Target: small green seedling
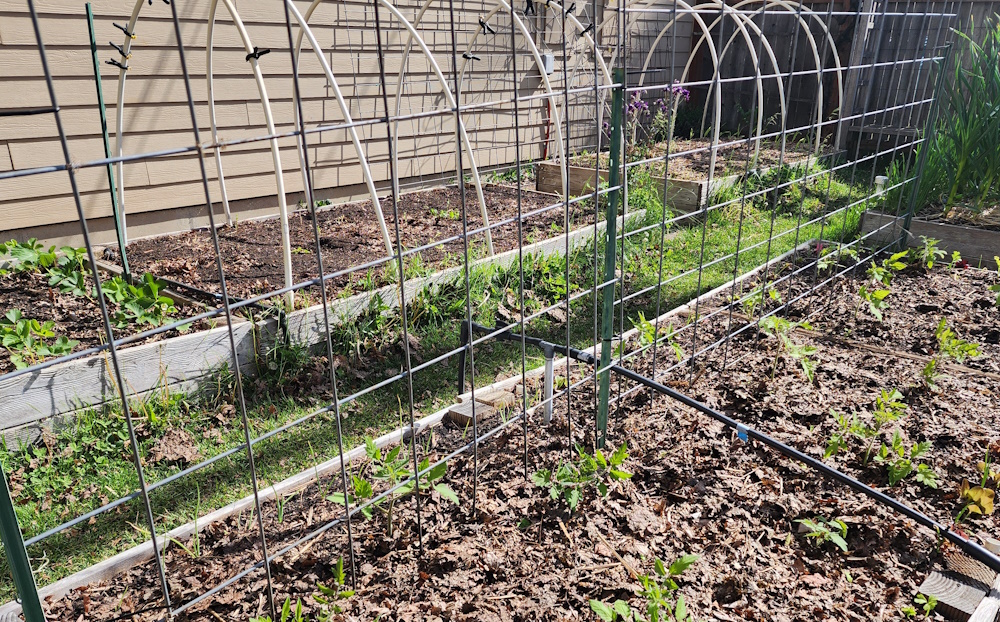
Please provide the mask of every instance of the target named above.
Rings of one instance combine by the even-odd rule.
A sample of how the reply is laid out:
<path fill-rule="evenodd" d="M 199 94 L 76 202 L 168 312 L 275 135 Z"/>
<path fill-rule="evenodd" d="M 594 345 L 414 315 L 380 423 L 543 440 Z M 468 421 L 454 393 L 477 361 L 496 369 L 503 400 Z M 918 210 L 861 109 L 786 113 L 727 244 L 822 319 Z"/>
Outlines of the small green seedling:
<path fill-rule="evenodd" d="M 797 360 L 810 383 L 814 382 L 819 362 L 816 356 L 819 349 L 815 346 L 796 343 L 789 334 L 796 328 L 811 330 L 811 325 L 806 321 L 792 322 L 772 315 L 763 319 L 760 324 L 762 331 L 769 336 L 776 337 L 779 341 L 779 347 L 775 354 L 770 377 L 773 381 L 775 376 L 777 363 L 782 352 Z"/>
<path fill-rule="evenodd" d="M 628 622 L 694 622 L 682 594 L 678 594 L 679 586 L 676 579 L 700 557 L 694 554 L 687 554 L 677 559 L 668 567 L 658 557 L 654 563 L 654 573 L 650 575 L 642 575 L 638 577 L 641 589 L 639 593 L 646 601 L 645 612 L 634 611 L 624 600 L 617 600 L 611 606 L 596 600 L 590 600 L 590 607 L 603 622 L 623 621 Z"/>
<path fill-rule="evenodd" d="M 820 272 L 824 272 L 838 265 L 843 259 L 843 257 L 848 257 L 852 259 L 856 262 L 858 259 L 858 253 L 854 248 L 844 245 L 840 245 L 836 247 L 832 246 L 824 248 L 820 257 L 817 261 L 817 268 Z"/>
<path fill-rule="evenodd" d="M 308 622 L 301 600 L 297 600 L 294 609 L 291 604 L 290 598 L 286 598 L 281 610 L 279 620 L 275 621 L 269 616 L 265 616 L 250 618 L 250 622 Z"/>
<path fill-rule="evenodd" d="M 321 606 L 324 611 L 320 618 L 323 619 L 328 619 L 330 614 L 337 614 L 344 613 L 339 601 L 346 600 L 355 594 L 354 590 L 345 590 L 346 576 L 344 568 L 343 558 L 341 556 L 332 569 L 333 575 L 333 588 L 327 587 L 322 584 L 317 583 L 318 594 L 314 594 L 314 598 Z"/>
<path fill-rule="evenodd" d="M 623 443 L 610 457 L 606 457 L 602 451 L 598 450 L 592 455 L 577 447 L 578 457 L 574 462 L 564 462 L 554 471 L 543 469 L 535 472 L 532 476 L 532 480 L 537 486 L 547 489 L 551 498 L 557 501 L 561 499 L 566 503 L 571 513 L 577 508 L 586 491 L 592 488 L 602 497 L 606 497 L 613 485 L 617 482 L 631 478 L 632 474 L 620 468 L 628 456 L 627 443 Z"/>
<path fill-rule="evenodd" d="M 933 268 L 934 264 L 941 258 L 947 255 L 943 249 L 938 248 L 939 240 L 925 236 L 920 236 L 923 246 L 914 250 L 915 258 L 929 270 Z"/>
<path fill-rule="evenodd" d="M 844 552 L 846 553 L 848 549 L 846 539 L 848 529 L 846 523 L 838 519 L 828 519 L 822 516 L 818 516 L 813 519 L 801 519 L 794 521 L 803 525 L 809 531 L 804 535 L 808 538 L 813 538 L 820 544 L 827 542 L 832 542 Z"/>
<path fill-rule="evenodd" d="M 916 470 L 916 481 L 924 486 L 937 489 L 938 485 L 938 476 L 929 465 L 921 463 L 914 466 L 914 462 L 929 451 L 931 443 L 927 441 L 916 443 L 911 447 L 908 458 L 900 432 L 896 430 L 893 436 L 891 447 L 882 444 L 878 453 L 875 457 L 875 461 L 886 465 L 890 486 L 894 486 Z"/>
<path fill-rule="evenodd" d="M 883 311 L 890 307 L 887 297 L 892 293 L 887 289 L 870 289 L 864 285 L 859 288 L 858 294 L 860 301 L 855 313 L 857 316 L 857 310 L 860 310 L 867 302 L 867 310 L 877 321 L 882 322 L 884 317 Z"/>
<path fill-rule="evenodd" d="M 908 407 L 902 400 L 904 396 L 897 390 L 889 391 L 882 389 L 876 399 L 875 408 L 872 412 L 872 425 L 859 425 L 855 434 L 860 438 L 868 440 L 863 464 L 867 466 L 875 443 L 883 430 L 888 424 L 897 421 L 905 415 Z"/>
<path fill-rule="evenodd" d="M 842 451 L 847 449 L 849 436 L 860 436 L 864 427 L 860 422 L 856 414 L 849 415 L 845 414 L 841 415 L 831 408 L 830 413 L 833 417 L 837 425 L 837 430 L 832 434 L 825 450 L 823 458 L 826 459 Z"/>
<path fill-rule="evenodd" d="M 947 326 L 946 318 L 941 318 L 935 331 L 935 337 L 938 344 L 937 353 L 922 367 L 921 375 L 926 386 L 931 389 L 936 389 L 936 382 L 940 375 L 940 366 L 946 359 L 950 358 L 961 364 L 968 358 L 973 358 L 979 355 L 979 344 L 961 339 Z"/>

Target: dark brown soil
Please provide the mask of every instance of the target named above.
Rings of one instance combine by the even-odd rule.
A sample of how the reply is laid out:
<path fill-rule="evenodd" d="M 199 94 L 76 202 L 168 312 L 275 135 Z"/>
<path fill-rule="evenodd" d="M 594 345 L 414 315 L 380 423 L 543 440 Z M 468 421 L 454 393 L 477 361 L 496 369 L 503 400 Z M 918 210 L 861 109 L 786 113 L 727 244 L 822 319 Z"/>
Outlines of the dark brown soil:
<path fill-rule="evenodd" d="M 605 500 L 590 491 L 573 515 L 525 478 L 520 422 L 478 447 L 479 485 L 473 486 L 471 454 L 452 458 L 446 480 L 463 502 L 458 508 L 431 492 L 422 497 L 423 556 L 419 555 L 413 498 L 396 506 L 396 532 L 390 539 L 383 515 L 353 521 L 359 593 L 338 603 L 345 609 L 332 620 L 518 620 L 594 620 L 587 599 L 626 599 L 636 608 L 645 606 L 625 565 L 650 574 L 655 557 L 669 562 L 687 552 L 701 556 L 678 583 L 696 619 L 794 621 L 831 620 L 899 620 L 929 570 L 941 567 L 950 547 L 939 548 L 933 533 L 759 445 L 739 441 L 734 432 L 677 403 L 644 390 L 626 395 L 611 414 L 611 443 L 627 440 L 630 454 L 624 468 L 636 476 L 616 486 Z M 880 436 L 886 442 L 897 427 L 908 443 L 930 440 L 932 450 L 923 458 L 941 477 L 937 490 L 918 485 L 912 476 L 890 488 L 883 464 L 862 465 L 860 440 L 827 461 L 949 525 L 959 506 L 957 488 L 963 479 L 978 480 L 977 464 L 987 447 L 1000 441 L 1000 396 L 995 382 L 975 373 L 948 373 L 935 393 L 920 386 L 921 361 L 890 355 L 876 357 L 856 348 L 794 334 L 794 340 L 819 347 L 816 383 L 807 382 L 796 361 L 779 354 L 774 379 L 770 377 L 778 340 L 748 331 L 698 359 L 693 377 L 685 367 L 668 375 L 666 382 L 812 455 L 820 456 L 835 424 L 828 410 L 866 417 L 880 388 L 899 388 L 908 407 L 906 416 Z M 175 606 L 198 596 L 261 557 L 255 524 L 244 516 L 207 527 L 201 538 L 202 555 L 195 559 L 176 545 L 167 550 L 167 568 Z M 107 619 L 158 605 L 157 572 L 148 563 L 108 583 L 79 590 L 47 606 L 50 620 Z M 528 427 L 528 469 L 553 468 L 573 455 L 571 445 L 591 446 L 594 417 L 592 383 L 587 382 L 556 406 L 555 422 L 546 428 L 535 418 Z M 271 568 L 278 597 L 302 598 L 308 610 L 316 612 L 316 582 L 331 585 L 331 565 L 347 554 L 345 531 L 338 526 L 280 558 Z M 343 514 L 343 508 L 323 498 L 341 485 L 336 478 L 310 487 L 287 503 L 284 522 L 278 523 L 273 502 L 263 510 L 271 552 Z M 236 620 L 267 613 L 264 577 L 259 571 L 179 616 L 184 620 Z M 803 536 L 796 519 L 833 516 L 848 524 L 848 554 Z M 446 425 L 417 444 L 433 461 L 467 441 L 469 432 Z M 726 315 L 700 323 L 699 342 L 725 334 Z M 995 515 L 965 522 L 965 531 L 997 530 Z M 953 297 L 958 310 L 966 309 L 975 296 Z M 691 330 L 680 333 L 679 345 L 691 351 Z M 650 374 L 648 362 L 634 359 L 627 366 Z M 371 465 L 358 464 L 353 471 L 370 478 Z M 138 620 L 158 619 L 163 611 L 136 614 Z M 916 273 L 909 288 L 929 287 Z M 971 289 L 972 279 L 954 281 Z M 575 379 L 590 370 L 576 368 Z M 826 314 L 834 322 L 837 306 Z"/>
<path fill-rule="evenodd" d="M 411 249 L 451 239 L 405 259 L 407 266 L 418 260 L 422 269 L 438 269 L 461 264 L 463 249 L 460 193 L 456 186 L 403 194 L 398 203 L 403 248 Z M 280 240 L 280 224 L 276 218 L 239 223 L 218 230 L 229 294 L 244 299 L 285 287 Z M 211 235 L 206 229 L 136 241 L 129 244 L 129 258 L 133 271 L 145 271 L 211 292 L 219 292 L 218 275 Z M 364 265 L 386 257 L 386 251 L 371 200 L 322 208 L 318 215 L 325 272 L 329 273 Z M 318 276 L 313 227 L 310 214 L 303 210 L 289 218 L 294 282 L 302 282 Z M 485 185 L 484 192 L 491 224 L 517 217 L 517 189 L 496 185 Z M 564 232 L 565 212 L 560 206 L 524 221 L 525 244 Z M 356 285 L 372 271 L 377 287 L 391 282 L 386 278 L 398 271 L 395 262 L 368 269 L 333 280 L 328 292 L 333 297 L 352 284 Z M 495 253 L 519 247 L 516 220 L 492 229 Z M 529 213 L 558 203 L 555 196 L 526 191 L 522 192 L 521 213 Z M 483 226 L 475 190 L 470 184 L 466 191 L 467 222 L 470 230 Z M 593 212 L 577 204 L 571 218 L 573 228 L 593 221 Z M 486 235 L 481 233 L 468 238 L 473 258 L 485 255 Z M 395 245 L 395 224 L 391 199 L 383 199 L 382 207 L 391 237 Z M 316 303 L 320 292 L 307 290 Z"/>
<path fill-rule="evenodd" d="M 0 315 L 11 309 L 20 309 L 26 318 L 36 319 L 42 323 L 50 320 L 56 322 L 53 330 L 57 337 L 63 336 L 80 343 L 74 348 L 75 352 L 106 343 L 104 327 L 98 302 L 93 298 L 60 293 L 57 289 L 49 286 L 47 276 L 40 273 L 23 272 L 0 275 Z M 0 348 L 0 375 L 15 370 L 6 348 Z M 116 340 L 150 328 L 130 327 L 124 330 L 114 329 L 113 333 Z M 179 335 L 175 330 L 139 342 L 146 343 Z M 109 312 L 114 313 L 116 306 L 109 302 Z M 206 323 L 193 328 L 202 329 L 209 327 Z M 88 278 L 88 287 L 93 288 L 93 281 Z"/>
<path fill-rule="evenodd" d="M 711 154 L 711 139 L 674 139 L 669 144 L 669 172 L 671 178 L 689 180 L 707 180 Z M 812 145 L 803 143 L 787 143 L 783 158 L 780 143 L 762 140 L 755 168 L 761 169 L 775 166 L 780 163 L 791 164 L 801 162 L 813 156 Z M 753 155 L 753 143 L 748 147 L 745 140 L 735 144 L 718 148 L 713 180 L 726 176 L 742 174 L 746 171 L 748 155 Z M 631 160 L 638 160 L 667 155 L 667 144 L 662 142 L 654 145 L 647 152 L 635 153 Z M 593 166 L 593 154 L 574 157 L 573 164 L 583 166 L 588 165 Z M 649 171 L 655 175 L 663 175 L 664 165 L 661 161 L 649 164 Z M 608 154 L 604 152 L 601 156 L 602 166 L 608 163 Z M 728 138 L 720 142 L 729 142 Z"/>

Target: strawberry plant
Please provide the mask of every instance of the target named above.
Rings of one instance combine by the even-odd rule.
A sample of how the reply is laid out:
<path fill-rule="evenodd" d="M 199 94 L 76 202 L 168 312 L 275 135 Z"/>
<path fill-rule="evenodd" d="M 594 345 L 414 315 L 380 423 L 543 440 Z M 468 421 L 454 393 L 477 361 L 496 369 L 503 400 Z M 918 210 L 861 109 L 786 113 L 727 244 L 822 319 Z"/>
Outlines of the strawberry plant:
<path fill-rule="evenodd" d="M 78 296 L 90 297 L 92 293 L 86 283 L 86 277 L 89 272 L 86 266 L 87 256 L 86 249 L 65 246 L 60 249 L 62 254 L 53 266 L 48 269 L 49 285 L 57 288 L 63 293 L 68 293 Z"/>
<path fill-rule="evenodd" d="M 31 238 L 23 243 L 12 240 L 6 243 L 0 243 L 0 255 L 9 255 L 14 261 L 6 270 L 0 270 L 0 275 L 10 271 L 17 273 L 26 272 L 32 272 L 37 273 L 55 264 L 56 260 L 55 247 L 53 246 L 46 251 L 42 244 L 38 242 L 36 238 Z"/>
<path fill-rule="evenodd" d="M 10 309 L 0 320 L 0 344 L 10 352 L 12 363 L 20 370 L 52 356 L 62 356 L 70 353 L 79 342 L 63 336 L 56 337 L 54 330 L 55 325 L 53 321 L 40 322 L 36 319 L 26 318 L 19 309 Z"/>
<path fill-rule="evenodd" d="M 620 468 L 628 456 L 627 443 L 623 443 L 610 457 L 606 457 L 602 451 L 598 449 L 592 456 L 578 447 L 578 455 L 575 462 L 564 462 L 554 471 L 547 469 L 536 471 L 532 476 L 532 480 L 537 486 L 547 489 L 552 500 L 557 501 L 561 499 L 566 503 L 571 513 L 576 509 L 588 489 L 595 489 L 601 497 L 606 497 L 613 485 L 617 482 L 631 478 L 632 474 Z"/>
<path fill-rule="evenodd" d="M 119 307 L 114 311 L 112 319 L 116 327 L 120 329 L 132 324 L 154 326 L 161 326 L 169 320 L 169 316 L 175 314 L 177 310 L 172 299 L 159 293 L 165 287 L 165 283 L 156 279 L 149 272 L 142 276 L 139 285 L 132 285 L 119 276 L 102 283 L 103 295 Z"/>

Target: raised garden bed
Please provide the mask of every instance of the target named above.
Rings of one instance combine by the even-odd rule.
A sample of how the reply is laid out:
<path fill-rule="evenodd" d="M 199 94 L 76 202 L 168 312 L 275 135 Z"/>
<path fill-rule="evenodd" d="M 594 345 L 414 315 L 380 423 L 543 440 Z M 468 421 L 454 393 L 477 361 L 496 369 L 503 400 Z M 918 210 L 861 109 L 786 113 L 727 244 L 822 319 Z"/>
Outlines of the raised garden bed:
<path fill-rule="evenodd" d="M 656 187 L 665 189 L 664 202 L 677 212 L 689 213 L 703 208 L 713 192 L 732 186 L 742 178 L 747 167 L 748 150 L 745 142 L 718 149 L 715 171 L 709 183 L 710 141 L 705 139 L 672 140 L 669 153 L 684 155 L 671 156 L 669 165 L 670 175 L 669 180 L 664 178 L 664 162 L 658 161 L 643 167 L 649 172 Z M 754 170 L 763 173 L 782 162 L 788 165 L 800 163 L 813 155 L 810 149 L 797 144 L 787 145 L 784 160 L 778 147 L 763 142 Z M 595 185 L 594 154 L 582 154 L 574 157 L 569 168 L 569 192 L 571 196 L 579 196 L 594 191 Z M 559 162 L 538 162 L 536 176 L 536 190 L 562 194 L 562 168 Z M 603 152 L 600 156 L 601 167 L 600 174 L 602 183 L 608 180 L 608 154 Z M 643 158 L 666 154 L 665 142 L 651 146 Z"/>
<path fill-rule="evenodd" d="M 0 418 L 0 430 L 4 435 L 31 438 L 38 434 L 40 425 L 56 423 L 72 416 L 84 407 L 99 405 L 119 399 L 106 354 L 62 363 L 32 374 L 0 379 L 0 395 L 18 395 L 19 399 L 9 404 Z M 203 377 L 209 376 L 224 365 L 234 366 L 226 327 L 222 326 L 119 350 L 119 357 L 130 394 L 141 396 L 155 389 L 188 390 L 195 388 Z M 330 322 L 345 323 L 369 310 L 376 299 L 386 310 L 399 307 L 399 285 L 388 284 L 333 300 L 330 307 Z M 273 318 L 255 322 L 242 321 L 233 327 L 239 363 L 244 370 L 252 368 L 255 353 L 267 348 L 276 332 L 276 322 Z M 293 343 L 309 346 L 320 344 L 326 339 L 322 305 L 315 305 L 289 313 L 287 319 L 290 336 Z M 408 279 L 405 284 L 407 299 L 411 300 L 419 291 L 462 278 L 464 271 L 463 266 L 442 267 L 429 275 Z M 523 254 L 539 256 L 560 255 L 566 251 L 566 236 L 561 236 L 523 246 Z M 505 267 L 517 262 L 519 252 L 516 248 L 472 261 L 471 267 L 490 265 Z M 583 226 L 569 234 L 570 250 L 593 240 L 594 226 Z M 604 231 L 604 222 L 597 224 L 598 236 Z M 631 218 L 642 218 L 643 214 L 637 211 Z M 627 221 L 619 218 L 619 228 Z"/>
<path fill-rule="evenodd" d="M 924 217 L 916 217 L 911 220 L 907 242 L 908 247 L 918 248 L 922 245 L 921 236 L 940 240 L 941 246 L 949 255 L 953 251 L 959 252 L 966 261 L 975 266 L 988 267 L 997 267 L 994 257 L 1000 254 L 1000 228 L 973 226 L 965 224 L 957 224 Z M 881 246 L 901 238 L 903 231 L 904 218 L 877 212 L 867 212 L 863 215 L 862 226 L 862 235 L 869 235 L 870 245 Z"/>
<path fill-rule="evenodd" d="M 402 194 L 398 202 L 403 249 L 412 249 L 448 240 L 403 259 L 408 279 L 462 263 L 464 249 L 460 191 L 456 186 L 450 186 Z M 232 297 L 247 298 L 285 287 L 279 223 L 275 217 L 242 222 L 218 230 L 228 290 Z M 147 272 L 213 293 L 219 292 L 218 275 L 211 235 L 206 229 L 140 240 L 129 243 L 129 260 L 133 271 Z M 386 256 L 371 200 L 323 207 L 317 213 L 325 271 L 336 272 L 378 261 Z M 483 189 L 491 224 L 510 219 L 515 220 L 491 229 L 496 254 L 518 248 L 517 190 L 508 186 L 486 184 Z M 290 244 L 292 248 L 293 281 L 297 283 L 317 277 L 318 272 L 312 219 L 309 211 L 300 211 L 289 218 Z M 369 290 L 397 281 L 397 264 L 390 262 L 372 270 L 354 272 L 332 281 L 327 294 L 333 298 L 358 291 Z M 564 233 L 565 211 L 559 207 L 525 219 L 523 225 L 524 245 Z M 558 202 L 555 196 L 522 190 L 521 210 L 524 215 L 550 206 Z M 470 186 L 466 193 L 466 212 L 469 231 L 483 226 L 476 197 Z M 593 223 L 594 209 L 576 205 L 571 212 L 571 230 Z M 486 255 L 486 236 L 481 233 L 469 237 L 470 256 L 475 259 Z M 381 201 L 390 235 L 395 245 L 395 221 L 390 198 Z M 314 288 L 295 293 L 308 301 L 303 306 L 319 302 L 319 292 Z"/>
<path fill-rule="evenodd" d="M 701 556 L 679 579 L 681 593 L 698 620 L 796 620 L 824 615 L 844 620 L 902 620 L 925 576 L 946 566 L 954 551 L 939 546 L 934 534 L 756 444 L 739 441 L 736 434 L 674 402 L 642 392 L 627 393 L 612 417 L 612 443 L 628 438 L 629 456 L 622 467 L 636 475 L 615 485 L 606 500 L 589 490 L 574 513 L 524 477 L 520 422 L 480 445 L 477 514 L 472 515 L 471 457 L 463 453 L 451 460 L 444 480 L 463 502 L 460 508 L 433 491 L 422 498 L 423 559 L 418 559 L 413 499 L 396 505 L 394 536 L 386 536 L 386 518 L 378 511 L 372 519 L 354 519 L 359 592 L 337 603 L 348 615 L 367 619 L 380 614 L 400 619 L 505 620 L 592 619 L 588 600 L 625 600 L 637 609 L 645 606 L 632 573 L 651 574 L 654 557 L 670 562 L 686 552 Z M 937 489 L 919 484 L 912 473 L 893 487 L 884 464 L 862 465 L 863 445 L 855 439 L 826 459 L 836 467 L 950 525 L 961 504 L 956 490 L 962 479 L 977 481 L 984 449 L 1000 441 L 1000 398 L 987 371 L 949 366 L 933 391 L 919 385 L 926 356 L 884 348 L 880 357 L 854 343 L 833 341 L 797 329 L 789 335 L 796 343 L 818 347 L 815 382 L 808 382 L 797 360 L 777 350 L 779 339 L 749 329 L 697 360 L 698 374 L 679 368 L 666 379 L 695 397 L 810 454 L 822 456 L 832 434 L 839 429 L 829 409 L 867 419 L 880 389 L 899 389 L 907 414 L 878 437 L 886 443 L 897 428 L 907 444 L 928 440 L 930 448 L 921 460 L 937 472 Z M 259 557 L 256 526 L 235 515 L 202 531 L 198 557 L 171 543 L 166 556 L 175 606 L 225 580 Z M 73 591 L 47 603 L 50 620 L 138 613 L 138 619 L 157 619 L 158 578 L 150 563 L 106 582 Z M 316 583 L 333 584 L 332 564 L 347 556 L 345 531 L 336 525 L 317 540 L 292 549 L 272 566 L 278 598 L 300 598 L 315 612 Z M 532 417 L 528 439 L 529 471 L 554 467 L 573 456 L 572 442 L 589 448 L 593 422 L 591 382 L 573 391 L 571 407 L 560 400 L 553 425 L 544 428 Z M 285 503 L 281 522 L 274 502 L 265 504 L 264 518 L 272 551 L 344 513 L 342 507 L 324 497 L 341 486 L 338 478 L 322 478 Z M 940 277 L 956 282 L 943 313 L 965 339 L 959 322 L 978 313 L 981 286 L 992 278 L 973 270 L 926 274 L 914 267 L 895 277 L 899 288 L 932 290 Z M 267 613 L 262 572 L 256 572 L 188 611 L 183 619 L 238 619 Z M 812 332 L 847 323 L 854 309 L 822 305 L 830 290 L 820 289 L 814 299 L 798 301 L 788 312 L 793 320 L 821 309 Z M 418 436 L 421 457 L 437 459 L 468 440 L 468 431 L 447 424 Z M 833 543 L 809 538 L 796 521 L 819 517 L 840 519 L 846 527 L 845 554 Z M 699 322 L 699 344 L 747 325 L 737 312 L 731 327 L 725 312 Z M 965 519 L 964 530 L 997 533 L 997 516 Z M 728 289 L 700 305 L 702 319 L 728 300 Z M 677 335 L 677 345 L 691 353 L 691 330 Z M 362 458 L 353 472 L 371 478 L 371 462 Z M 895 309 L 902 313 L 927 313 L 900 300 Z M 998 362 L 996 351 L 981 354 L 983 368 Z M 626 365 L 649 374 L 647 361 L 632 359 Z M 585 378 L 591 370 L 574 365 L 573 379 Z M 480 421 L 484 429 L 502 423 L 497 417 Z M 566 427 L 566 412 L 573 414 L 572 435 Z M 768 283 L 788 274 L 775 268 Z M 190 549 L 191 537 L 179 541 Z"/>

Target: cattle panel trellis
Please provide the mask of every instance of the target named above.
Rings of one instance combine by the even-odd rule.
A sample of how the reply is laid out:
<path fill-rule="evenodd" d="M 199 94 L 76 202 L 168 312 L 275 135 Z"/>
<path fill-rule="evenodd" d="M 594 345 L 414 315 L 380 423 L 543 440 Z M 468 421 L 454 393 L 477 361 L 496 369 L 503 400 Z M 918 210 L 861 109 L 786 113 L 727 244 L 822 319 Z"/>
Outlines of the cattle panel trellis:
<path fill-rule="evenodd" d="M 2 276 L 22 285 L 17 308 L 4 309 L 2 386 L 44 391 L 51 407 L 9 432 L 1 462 L 0 531 L 13 584 L 0 586 L 12 601 L 0 611 L 35 622 L 101 606 L 88 590 L 102 580 L 129 595 L 130 613 L 157 619 L 200 619 L 251 594 L 258 614 L 280 619 L 283 604 L 302 592 L 287 575 L 313 545 L 337 550 L 335 600 L 371 565 L 371 516 L 386 522 L 385 546 L 412 556 L 420 583 L 443 506 L 473 524 L 487 519 L 495 455 L 509 453 L 504 477 L 546 483 L 534 438 L 564 447 L 568 458 L 627 440 L 615 420 L 650 390 L 703 416 L 928 530 L 997 572 L 1000 559 L 949 523 L 749 422 L 749 413 L 724 411 L 691 396 L 701 375 L 738 371 L 737 347 L 765 334 L 809 328 L 805 320 L 832 307 L 828 292 L 904 241 L 857 234 L 861 212 L 874 207 L 909 220 L 923 161 L 908 154 L 927 139 L 963 5 L 952 0 L 805 4 L 788 0 L 563 2 L 556 0 L 300 2 L 123 2 L 111 53 L 115 149 L 110 156 L 80 159 L 68 117 L 93 110 L 63 88 L 65 45 L 33 0 L 25 0 L 18 41 L 34 55 L 17 76 L 41 76 L 46 97 L 0 109 L 0 134 L 10 155 L 29 143 L 16 119 L 51 119 L 60 151 L 32 164 L 0 170 L 1 201 L 68 181 L 69 192 L 41 217 L 78 226 L 82 247 L 50 250 L 34 241 L 6 244 Z M 145 175 L 169 170 L 199 203 L 208 227 L 174 238 L 127 236 Z M 216 574 L 186 575 L 179 549 L 198 561 L 203 531 L 229 520 L 243 526 L 245 548 L 212 558 Z M 113 166 L 124 246 L 117 253 L 96 244 L 89 227 L 111 195 L 93 180 Z M 172 71 L 174 114 L 166 120 L 129 105 L 134 87 L 162 83 L 157 69 Z M 24 478 L 80 447 L 75 472 L 55 498 Z M 259 190 L 260 160 L 276 199 L 266 220 L 240 222 L 230 203 Z M 303 508 L 301 530 L 281 528 L 288 498 L 320 486 L 335 510 L 314 520 L 315 507 Z M 534 193 L 527 187 L 533 162 L 558 165 L 560 194 Z M 318 188 L 363 187 L 361 202 L 321 205 Z M 701 181 L 706 192 L 694 210 L 674 209 L 679 184 Z M 145 123 L 170 136 L 154 149 L 128 148 Z M 900 127 L 869 152 L 844 136 Z M 594 172 L 579 194 L 570 190 L 574 165 Z M 877 172 L 887 161 L 905 171 L 889 188 Z M 73 378 L 80 395 L 72 409 L 56 401 Z M 68 339 L 69 316 L 46 317 L 67 306 L 84 319 Z M 107 438 L 68 441 L 83 428 L 109 430 Z M 177 379 L 170 372 L 193 356 L 199 369 Z M 358 462 L 379 466 L 371 482 L 360 481 Z M 230 94 L 235 75 L 252 76 L 252 87 Z M 232 174 L 250 153 L 254 174 Z M 439 184 L 428 192 L 414 189 L 430 178 Z M 352 450 L 371 427 L 380 433 Z M 97 2 L 101 15 L 120 2 Z M 138 362 L 129 352 L 159 353 Z M 143 48 L 147 26 L 156 46 Z"/>

